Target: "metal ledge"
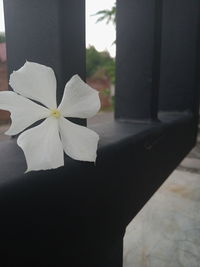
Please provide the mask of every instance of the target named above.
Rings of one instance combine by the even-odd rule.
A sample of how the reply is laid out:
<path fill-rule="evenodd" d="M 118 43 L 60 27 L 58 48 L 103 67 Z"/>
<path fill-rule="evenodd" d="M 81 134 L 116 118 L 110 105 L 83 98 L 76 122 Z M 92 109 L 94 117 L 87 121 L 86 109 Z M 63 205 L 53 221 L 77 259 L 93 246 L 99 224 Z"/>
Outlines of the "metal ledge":
<path fill-rule="evenodd" d="M 20 261 L 20 266 L 67 266 L 71 260 L 75 261 L 74 266 L 122 266 L 122 253 L 123 237 L 126 226 L 191 149 L 194 145 L 195 131 L 195 122 L 191 114 L 161 114 L 159 123 L 112 122 L 99 125 L 93 125 L 92 128 L 100 134 L 101 138 L 96 166 L 94 164 L 75 161 L 66 156 L 65 161 L 65 166 L 55 170 L 34 172 L 23 174 L 25 163 L 22 151 L 17 147 L 15 139 L 0 143 L 0 160 L 1 164 L 0 175 L 0 210 L 1 214 L 0 229 L 0 235 L 1 261 L 5 261 L 6 267 Z"/>

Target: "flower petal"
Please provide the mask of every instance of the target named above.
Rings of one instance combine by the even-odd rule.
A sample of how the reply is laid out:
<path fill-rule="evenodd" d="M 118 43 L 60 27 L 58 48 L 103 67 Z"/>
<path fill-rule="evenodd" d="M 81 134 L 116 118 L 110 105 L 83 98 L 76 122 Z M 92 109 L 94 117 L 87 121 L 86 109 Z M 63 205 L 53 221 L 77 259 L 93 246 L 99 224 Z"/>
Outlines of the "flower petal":
<path fill-rule="evenodd" d="M 48 117 L 50 112 L 48 109 L 35 103 L 30 100 L 10 91 L 3 91 L 5 92 L 0 92 L 0 109 L 7 110 L 11 112 L 11 118 L 12 122 L 11 126 L 7 132 L 5 133 L 8 135 L 15 135 L 22 131 L 29 126 L 35 122 L 41 119 Z"/>
<path fill-rule="evenodd" d="M 98 145 L 99 138 L 98 134 L 91 130 L 85 127 L 78 125 L 77 125 L 62 117 L 59 120 L 60 131 L 61 139 L 65 153 L 71 157 L 72 158 L 77 160 L 95 162 L 96 158 L 97 145 Z"/>
<path fill-rule="evenodd" d="M 44 122 L 37 126 L 33 128 L 29 129 L 24 132 L 18 137 L 17 144 L 21 147 L 24 152 L 27 164 L 27 172 L 33 170 L 43 170 L 56 168 L 64 165 L 64 154 L 62 145 L 59 134 L 58 127 L 58 120 L 52 117 L 48 117 Z"/>
<path fill-rule="evenodd" d="M 54 72 L 51 68 L 37 63 L 30 62 L 26 62 L 19 70 L 15 71 L 10 75 L 10 79 L 9 83 L 14 91 L 24 96 L 37 101 L 52 109 L 57 108 L 56 99 L 56 80 Z"/>
<path fill-rule="evenodd" d="M 78 75 L 74 75 L 69 81 L 66 85 L 64 93 L 63 98 L 58 108 L 64 117 L 90 118 L 96 114 L 100 108 L 100 102 L 99 95 L 98 91 L 95 90 L 82 81 Z"/>

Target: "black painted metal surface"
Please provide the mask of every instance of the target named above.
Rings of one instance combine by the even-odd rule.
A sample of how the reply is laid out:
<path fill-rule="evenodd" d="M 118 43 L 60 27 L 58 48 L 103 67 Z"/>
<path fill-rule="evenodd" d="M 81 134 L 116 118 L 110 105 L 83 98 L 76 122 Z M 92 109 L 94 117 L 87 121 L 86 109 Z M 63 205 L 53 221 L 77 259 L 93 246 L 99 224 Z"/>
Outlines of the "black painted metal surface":
<path fill-rule="evenodd" d="M 94 125 L 93 129 L 99 133 L 101 138 L 96 166 L 90 163 L 75 161 L 66 156 L 65 166 L 55 170 L 35 172 L 24 174 L 26 168 L 23 153 L 17 145 L 15 138 L 0 144 L 0 266 L 23 266 L 36 267 L 40 266 L 101 267 L 122 267 L 122 257 L 123 238 L 126 226 L 195 144 L 197 128 L 198 108 L 199 101 L 197 100 L 199 77 L 194 57 L 199 54 L 191 49 L 197 47 L 197 40 L 196 19 L 197 13 L 193 16 L 192 10 L 200 4 L 193 1 L 176 0 L 172 6 L 172 1 L 164 1 L 164 36 L 164 42 L 162 58 L 162 69 L 166 67 L 166 73 L 161 77 L 162 83 L 160 102 L 160 108 L 168 111 L 157 115 L 159 80 L 160 75 L 159 66 L 161 25 L 157 25 L 161 19 L 161 2 L 144 0 L 118 0 L 117 73 L 116 117 L 125 121 L 118 120 L 106 124 Z M 61 97 L 64 83 L 75 71 L 84 77 L 84 1 L 64 1 L 48 0 L 40 1 L 5 0 L 5 6 L 9 68 L 10 72 L 23 64 L 25 59 L 52 66 L 56 71 L 59 87 L 58 97 Z M 168 38 L 169 34 L 165 23 L 179 5 L 181 10 L 178 16 L 189 16 L 189 20 L 181 19 L 183 32 L 179 32 L 180 27 L 174 16 L 174 41 L 176 39 L 175 33 L 184 40 L 183 47 L 171 45 Z M 175 64 L 171 64 L 171 56 L 167 62 L 167 52 L 174 54 Z M 188 108 L 188 112 L 172 112 L 175 106 L 182 111 Z M 180 96 L 181 106 L 176 106 L 176 95 Z M 178 90 L 181 75 L 185 83 Z M 188 62 L 192 69 L 188 73 Z M 169 86 L 173 83 L 173 93 Z M 191 103 L 192 98 L 195 103 L 195 108 Z M 179 62 L 181 53 L 184 59 Z M 191 82 L 191 90 L 187 88 Z"/>
<path fill-rule="evenodd" d="M 23 266 L 64 266 L 113 267 L 122 266 L 122 255 L 123 237 L 126 226 L 179 163 L 190 150 L 193 145 L 194 120 L 191 114 L 180 115 L 173 114 L 169 116 L 161 115 L 162 124 L 123 123 L 117 122 L 93 126 L 93 129 L 100 133 L 101 139 L 96 166 L 90 163 L 84 163 L 65 158 L 65 166 L 55 170 L 35 172 L 24 174 L 25 166 L 25 161 L 22 151 L 17 147 L 15 139 L 0 143 L 0 160 L 1 164 L 0 175 L 0 211 L 1 215 L 0 228 L 0 248 L 1 253 L 0 262 L 1 266 L 15 266 L 16 262 Z"/>
<path fill-rule="evenodd" d="M 117 0 L 117 54 L 116 61 L 117 67 L 116 78 L 117 82 L 116 87 L 116 106 L 115 117 L 118 119 L 135 119 L 156 120 L 157 118 L 158 100 L 158 95 L 160 75 L 160 62 L 161 38 L 162 0 L 156 0 L 151 1 L 145 0 L 123 1 Z"/>
<path fill-rule="evenodd" d="M 166 110 L 179 111 L 190 110 L 194 111 L 197 107 L 197 91 L 199 91 L 199 69 L 196 64 L 199 64 L 199 49 L 200 45 L 199 40 L 199 24 L 200 2 L 195 0 L 169 0 L 163 2 L 163 14 L 162 49 L 161 72 L 160 97 L 159 101 L 160 103 L 160 110 Z"/>
<path fill-rule="evenodd" d="M 53 0 L 31 1 L 33 0 L 4 0 L 5 18 L 6 36 L 9 72 L 10 73 L 14 70 L 18 69 L 24 64 L 26 60 L 32 61 L 52 67 L 56 74 L 58 85 L 58 89 L 57 94 L 59 102 L 60 101 L 63 93 L 65 84 L 74 74 L 79 74 L 84 80 L 85 76 L 85 0 L 70 1 L 60 0 L 59 1 Z"/>

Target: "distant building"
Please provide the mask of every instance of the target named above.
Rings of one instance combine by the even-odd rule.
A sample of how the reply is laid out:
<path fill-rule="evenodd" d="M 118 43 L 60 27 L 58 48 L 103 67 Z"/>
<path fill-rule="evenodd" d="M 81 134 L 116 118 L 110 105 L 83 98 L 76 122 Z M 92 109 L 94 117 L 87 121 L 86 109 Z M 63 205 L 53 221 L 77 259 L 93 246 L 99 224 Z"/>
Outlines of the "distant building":
<path fill-rule="evenodd" d="M 4 43 L 0 43 L 0 62 L 6 62 L 7 58 L 6 53 L 6 44 Z"/>
<path fill-rule="evenodd" d="M 8 77 L 7 68 L 7 64 L 6 59 L 7 61 L 6 54 L 6 47 L 5 43 L 0 43 L 0 91 L 8 90 Z M 9 112 L 0 110 L 0 123 L 4 122 L 9 120 Z"/>
<path fill-rule="evenodd" d="M 106 77 L 92 77 L 87 79 L 87 83 L 93 88 L 99 91 L 100 94 L 99 94 L 101 102 L 101 108 L 103 109 L 111 107 L 112 103 L 111 96 L 111 83 L 108 77 L 104 76 Z"/>

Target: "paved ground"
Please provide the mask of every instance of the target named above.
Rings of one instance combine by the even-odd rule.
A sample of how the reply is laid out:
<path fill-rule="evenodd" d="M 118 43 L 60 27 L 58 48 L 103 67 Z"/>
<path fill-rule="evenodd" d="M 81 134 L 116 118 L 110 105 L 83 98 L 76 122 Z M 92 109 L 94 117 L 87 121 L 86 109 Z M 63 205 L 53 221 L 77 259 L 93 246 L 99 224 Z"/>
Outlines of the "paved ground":
<path fill-rule="evenodd" d="M 187 172 L 186 171 L 176 170 L 173 173 L 129 225 L 127 228 L 124 240 L 124 262 L 123 267 L 200 267 L 200 181 L 200 174 Z"/>
<path fill-rule="evenodd" d="M 87 120 L 88 125 L 97 123 L 101 122 L 101 123 L 105 121 L 109 121 L 113 120 L 114 116 L 114 113 L 112 112 L 101 112 L 103 111 L 100 112 L 95 116 L 89 119 L 88 118 L 88 122 Z"/>
<path fill-rule="evenodd" d="M 5 135 L 4 132 L 9 128 L 9 124 L 5 124 L 4 126 L 4 124 L 0 124 L 0 141 L 6 140 L 7 139 L 11 137 Z"/>
<path fill-rule="evenodd" d="M 184 171 L 189 171 L 193 173 L 199 173 L 200 175 L 200 130 L 199 133 L 196 146 L 195 147 L 190 153 L 182 162 L 179 167 L 179 169 Z"/>

